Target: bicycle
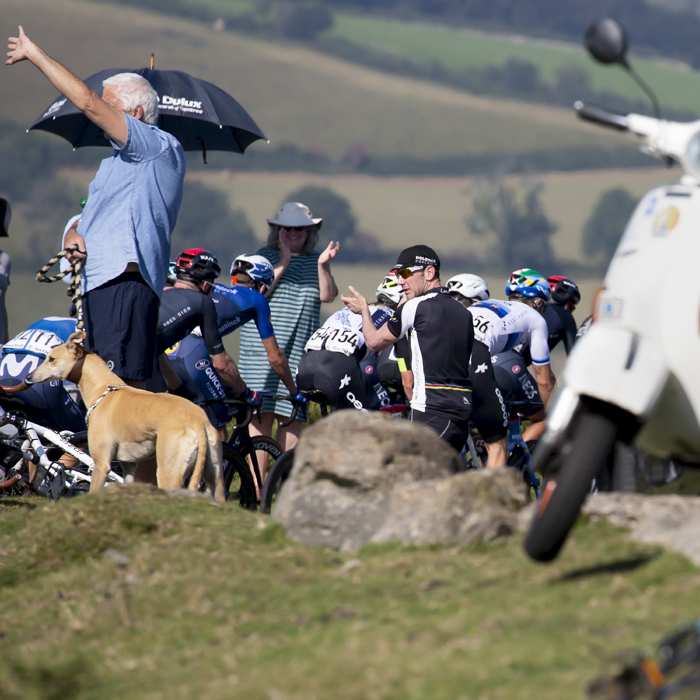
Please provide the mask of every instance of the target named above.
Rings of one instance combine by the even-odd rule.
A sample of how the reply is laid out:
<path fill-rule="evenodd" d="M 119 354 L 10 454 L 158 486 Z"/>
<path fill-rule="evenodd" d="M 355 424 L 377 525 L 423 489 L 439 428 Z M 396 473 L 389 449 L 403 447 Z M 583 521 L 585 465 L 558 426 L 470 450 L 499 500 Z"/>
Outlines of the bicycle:
<path fill-rule="evenodd" d="M 71 496 L 88 492 L 92 480 L 91 476 L 94 469 L 94 462 L 88 453 L 77 446 L 87 444 L 87 431 L 72 433 L 65 431 L 59 433 L 29 420 L 19 411 L 5 411 L 9 401 L 16 405 L 19 400 L 4 398 L 0 407 L 0 427 L 5 433 L 0 437 L 2 480 L 0 487 L 4 493 L 26 493 L 28 489 L 52 500 L 57 500 L 63 496 Z M 64 452 L 78 460 L 76 465 L 68 466 L 57 461 Z M 107 483 L 124 483 L 123 476 L 111 469 L 107 478 Z M 37 466 L 33 479 L 29 479 L 29 463 Z"/>

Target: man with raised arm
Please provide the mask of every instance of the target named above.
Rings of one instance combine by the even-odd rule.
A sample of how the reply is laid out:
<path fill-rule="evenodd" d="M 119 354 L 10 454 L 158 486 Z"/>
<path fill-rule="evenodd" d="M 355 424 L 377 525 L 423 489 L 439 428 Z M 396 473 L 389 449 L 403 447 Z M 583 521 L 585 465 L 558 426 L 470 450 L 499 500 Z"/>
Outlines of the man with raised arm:
<path fill-rule="evenodd" d="M 102 97 L 32 42 L 20 25 L 18 37 L 9 37 L 7 66 L 27 60 L 37 67 L 62 94 L 91 121 L 104 131 L 115 151 L 102 162 L 90 186 L 88 199 L 80 221 L 65 234 L 64 245 L 78 244 L 77 259 L 86 259 L 83 280 L 84 306 L 88 348 L 98 354 L 118 376 L 131 385 L 142 388 L 152 375 L 156 360 L 156 334 L 160 299 L 166 279 L 170 252 L 170 237 L 181 204 L 185 165 L 183 148 L 175 137 L 156 127 L 158 96 L 148 81 L 133 73 L 122 73 L 104 80 Z"/>

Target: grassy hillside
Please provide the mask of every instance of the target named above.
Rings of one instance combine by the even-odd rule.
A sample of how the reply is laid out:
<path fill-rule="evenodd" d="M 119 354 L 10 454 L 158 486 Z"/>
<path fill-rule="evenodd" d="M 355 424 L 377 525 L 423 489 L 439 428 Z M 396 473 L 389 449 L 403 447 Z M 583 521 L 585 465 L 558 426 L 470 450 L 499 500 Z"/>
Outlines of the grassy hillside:
<path fill-rule="evenodd" d="M 314 145 L 335 158 L 347 152 L 351 145 L 361 143 L 368 152 L 379 154 L 407 154 L 421 157 L 496 152 L 505 153 L 571 146 L 613 146 L 621 143 L 620 136 L 578 123 L 568 110 L 532 105 L 525 107 L 515 101 L 479 98 L 425 82 L 400 79 L 338 61 L 297 46 L 251 40 L 241 35 L 213 31 L 209 25 L 141 12 L 133 8 L 69 0 L 4 0 L 0 26 L 3 36 L 14 34 L 20 22 L 31 38 L 82 77 L 110 66 L 138 67 L 146 64 L 152 51 L 156 53 L 156 67 L 184 70 L 221 86 L 239 99 L 275 145 L 292 143 L 303 149 Z M 56 93 L 41 75 L 28 64 L 0 68 L 0 118 L 27 127 L 50 103 Z M 17 138 L 33 138 L 25 135 L 18 129 Z M 66 144 L 66 159 L 70 160 L 70 150 Z M 265 144 L 256 144 L 251 148 L 265 148 Z"/>
<path fill-rule="evenodd" d="M 465 70 L 491 65 L 503 66 L 509 58 L 532 62 L 539 70 L 540 76 L 544 81 L 555 84 L 557 71 L 565 66 L 576 66 L 585 70 L 589 77 L 591 88 L 601 92 L 612 92 L 633 99 L 645 98 L 639 88 L 623 70 L 594 63 L 588 56 L 581 45 L 533 40 L 520 36 L 494 35 L 417 23 L 411 23 L 353 15 L 338 14 L 329 35 L 345 39 L 367 47 L 391 53 L 418 63 L 439 63 L 452 70 Z M 631 59 L 636 69 L 658 94 L 662 106 L 683 110 L 700 111 L 700 74 L 677 63 L 636 59 L 632 43 Z"/>
<path fill-rule="evenodd" d="M 132 698 L 298 700 L 303 698 L 452 700 L 465 697 L 498 700 L 578 700 L 593 677 L 614 671 L 635 650 L 650 650 L 663 634 L 697 614 L 700 598 L 698 570 L 681 556 L 629 541 L 626 535 L 603 524 L 580 526 L 557 562 L 544 568 L 526 560 L 518 542 L 468 548 L 383 546 L 366 548 L 356 557 L 290 542 L 277 524 L 230 504 L 213 508 L 206 499 L 175 498 L 138 488 L 110 488 L 99 496 L 57 502 L 0 500 L 0 581 L 4 599 L 0 612 L 0 672 L 5 700 L 52 698 L 74 700 Z"/>

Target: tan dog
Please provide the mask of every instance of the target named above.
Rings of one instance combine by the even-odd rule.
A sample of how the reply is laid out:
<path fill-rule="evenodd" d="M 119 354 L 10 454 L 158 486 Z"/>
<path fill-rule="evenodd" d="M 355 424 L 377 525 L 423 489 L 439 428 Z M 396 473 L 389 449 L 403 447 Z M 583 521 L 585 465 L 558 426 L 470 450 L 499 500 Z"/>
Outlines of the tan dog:
<path fill-rule="evenodd" d="M 203 478 L 217 500 L 224 501 L 221 442 L 216 431 L 201 408 L 182 398 L 168 394 L 156 394 L 124 385 L 121 379 L 109 369 L 103 360 L 83 347 L 84 331 L 71 334 L 66 343 L 53 349 L 42 363 L 26 378 L 33 383 L 67 379 L 78 384 L 83 400 L 88 408 L 88 440 L 90 452 L 95 464 L 90 493 L 99 490 L 105 482 L 112 460 L 117 459 L 122 463 L 126 475 L 133 476 L 137 463 L 155 455 L 157 462 L 157 483 L 160 488 L 181 488 L 184 476 L 191 475 L 189 488 L 195 491 Z"/>

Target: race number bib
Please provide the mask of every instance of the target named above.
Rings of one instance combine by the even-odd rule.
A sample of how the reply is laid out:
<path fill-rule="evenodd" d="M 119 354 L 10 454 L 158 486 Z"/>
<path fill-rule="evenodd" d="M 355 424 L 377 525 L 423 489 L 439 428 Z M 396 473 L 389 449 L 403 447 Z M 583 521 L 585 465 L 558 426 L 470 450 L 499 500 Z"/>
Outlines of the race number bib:
<path fill-rule="evenodd" d="M 3 346 L 3 352 L 8 353 L 15 353 L 19 352 L 36 355 L 45 358 L 52 349 L 64 343 L 62 339 L 52 332 L 38 329 L 27 329 L 18 335 Z"/>
<path fill-rule="evenodd" d="M 342 353 L 347 356 L 353 355 L 359 345 L 360 339 L 358 334 L 352 330 L 333 327 L 322 327 L 313 334 L 305 346 L 305 351 L 326 349 L 332 352 Z"/>

